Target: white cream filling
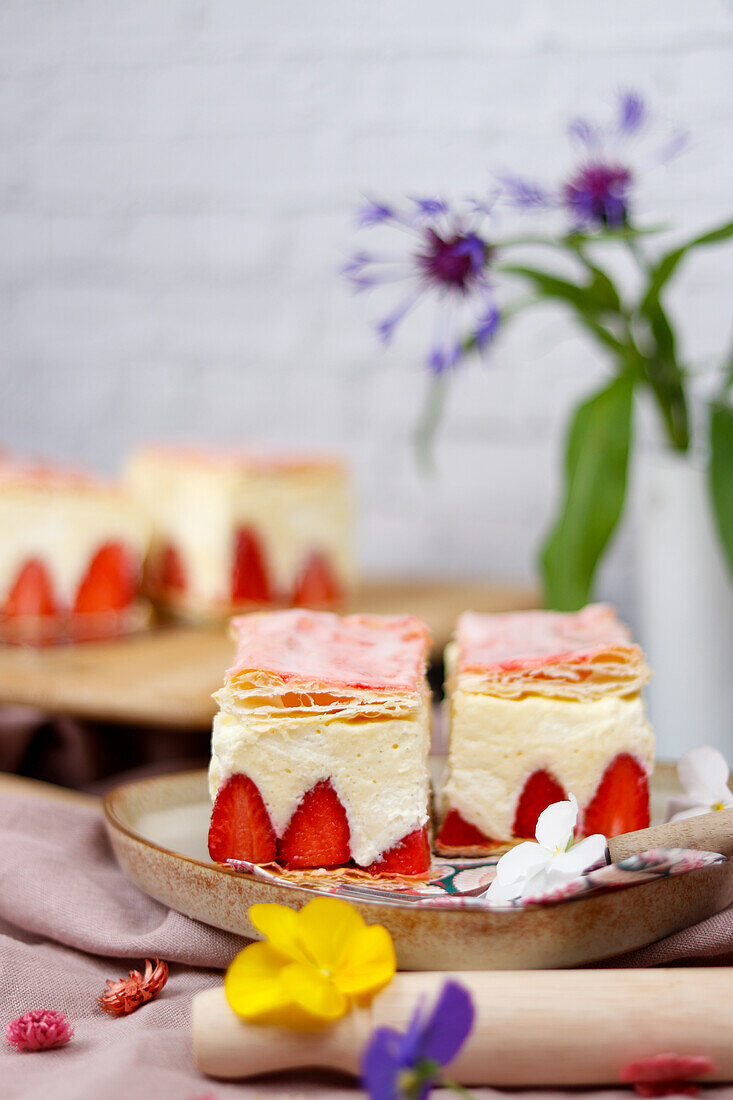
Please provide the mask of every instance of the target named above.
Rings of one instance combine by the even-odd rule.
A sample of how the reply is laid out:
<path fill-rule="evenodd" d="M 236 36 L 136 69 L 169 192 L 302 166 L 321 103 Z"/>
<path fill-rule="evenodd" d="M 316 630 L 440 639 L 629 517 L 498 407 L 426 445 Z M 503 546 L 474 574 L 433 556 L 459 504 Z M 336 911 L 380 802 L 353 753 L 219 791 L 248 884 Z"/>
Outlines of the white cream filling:
<path fill-rule="evenodd" d="M 31 558 L 39 558 L 48 569 L 57 600 L 67 607 L 72 606 L 79 586 L 96 551 L 105 543 L 120 541 L 131 551 L 139 568 L 147 547 L 149 536 L 148 524 L 134 503 L 119 493 L 93 489 L 30 488 L 7 486 L 0 489 L 0 603 L 4 602 L 23 565 Z"/>
<path fill-rule="evenodd" d="M 429 707 L 427 697 L 410 716 L 367 719 L 329 717 L 319 713 L 311 717 L 295 716 L 262 720 L 221 711 L 214 720 L 209 778 L 212 800 L 222 782 L 237 772 L 251 777 L 261 793 L 277 835 L 281 837 L 304 794 L 319 781 L 329 778 L 345 810 L 349 821 L 351 853 L 357 865 L 368 866 L 408 834 L 427 823 L 429 792 L 428 756 L 430 744 Z"/>
<path fill-rule="evenodd" d="M 204 603 L 229 602 L 236 528 L 251 527 L 261 541 L 270 580 L 277 593 L 289 597 L 305 559 L 312 550 L 322 550 L 344 588 L 352 585 L 355 573 L 352 546 L 352 501 L 347 479 L 341 470 L 316 470 L 244 471 L 202 463 L 178 463 L 143 454 L 134 459 L 127 473 L 130 485 L 153 522 L 156 542 L 172 542 L 180 553 L 187 579 L 187 598 Z"/>
<path fill-rule="evenodd" d="M 608 764 L 620 753 L 629 753 L 651 772 L 654 758 L 654 739 L 640 695 L 622 698 L 613 696 L 586 702 L 558 700 L 530 696 L 520 700 L 509 700 L 456 690 L 450 698 L 450 734 L 448 778 L 442 793 L 442 809 L 455 808 L 467 822 L 495 840 L 510 841 L 516 808 L 524 783 L 535 770 L 547 768 L 568 793 L 573 792 L 582 808 L 590 801 Z"/>

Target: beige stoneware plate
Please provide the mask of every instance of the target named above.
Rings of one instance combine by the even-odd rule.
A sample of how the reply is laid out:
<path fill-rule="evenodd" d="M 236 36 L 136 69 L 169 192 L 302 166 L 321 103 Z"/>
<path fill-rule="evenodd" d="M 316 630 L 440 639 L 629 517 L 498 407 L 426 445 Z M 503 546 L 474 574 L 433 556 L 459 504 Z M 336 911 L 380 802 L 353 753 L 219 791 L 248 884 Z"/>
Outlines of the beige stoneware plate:
<path fill-rule="evenodd" d="M 400 968 L 412 970 L 533 969 L 574 966 L 599 961 L 650 943 L 715 914 L 733 902 L 733 861 L 729 861 L 620 890 L 580 898 L 554 906 L 504 911 L 421 909 L 408 902 L 398 905 L 369 900 L 355 904 L 369 923 L 383 923 L 394 937 Z M 104 801 L 106 825 L 115 854 L 125 874 L 146 893 L 179 912 L 213 926 L 248 938 L 256 935 L 247 915 L 250 904 L 261 902 L 278 902 L 300 907 L 313 897 L 312 889 L 278 885 L 210 863 L 206 846 L 210 806 L 204 770 L 140 780 L 114 789 Z M 663 805 L 671 783 L 672 768 L 661 764 L 656 772 L 653 805 Z"/>

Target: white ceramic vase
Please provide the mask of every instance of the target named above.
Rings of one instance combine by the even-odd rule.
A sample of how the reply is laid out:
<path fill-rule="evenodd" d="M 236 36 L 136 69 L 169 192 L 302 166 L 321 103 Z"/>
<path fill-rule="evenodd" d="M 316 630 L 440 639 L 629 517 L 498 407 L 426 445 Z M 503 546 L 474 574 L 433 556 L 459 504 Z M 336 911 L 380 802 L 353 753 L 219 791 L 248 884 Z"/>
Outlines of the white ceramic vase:
<path fill-rule="evenodd" d="M 727 572 L 713 523 L 704 465 L 693 457 L 663 452 L 646 458 L 642 471 L 639 570 L 640 636 L 654 674 L 647 691 L 650 715 L 658 741 L 658 754 L 664 758 L 675 758 L 696 745 L 709 744 L 718 748 L 733 762 L 733 584 Z"/>

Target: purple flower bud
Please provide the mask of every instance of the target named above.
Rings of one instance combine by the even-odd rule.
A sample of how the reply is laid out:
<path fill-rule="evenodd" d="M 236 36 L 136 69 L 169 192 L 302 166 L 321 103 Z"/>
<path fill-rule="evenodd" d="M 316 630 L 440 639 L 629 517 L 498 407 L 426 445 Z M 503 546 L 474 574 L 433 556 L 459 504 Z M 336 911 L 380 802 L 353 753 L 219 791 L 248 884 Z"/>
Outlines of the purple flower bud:
<path fill-rule="evenodd" d="M 475 234 L 457 234 L 447 238 L 442 237 L 432 228 L 427 230 L 425 238 L 424 251 L 418 255 L 418 261 L 427 278 L 436 282 L 465 291 L 470 283 L 483 269 L 490 253 L 489 245 Z"/>
<path fill-rule="evenodd" d="M 563 201 L 578 223 L 596 226 L 620 227 L 628 220 L 628 196 L 632 178 L 629 170 L 617 165 L 601 163 L 591 163 L 582 168 L 563 188 Z"/>
<path fill-rule="evenodd" d="M 412 198 L 408 205 L 400 207 L 371 202 L 360 214 L 361 224 L 369 226 L 384 221 L 400 232 L 394 238 L 404 243 L 402 254 L 358 252 L 341 269 L 355 291 L 369 290 L 374 287 L 400 283 L 404 290 L 398 305 L 377 323 L 377 331 L 382 342 L 388 344 L 407 313 L 432 297 L 438 310 L 436 331 L 441 333 L 429 350 L 427 362 L 431 371 L 441 373 L 455 366 L 470 349 L 482 349 L 488 344 L 498 319 L 487 279 L 487 269 L 492 260 L 493 248 L 482 228 L 488 217 L 488 206 L 465 201 L 456 209 L 440 198 L 427 197 Z"/>

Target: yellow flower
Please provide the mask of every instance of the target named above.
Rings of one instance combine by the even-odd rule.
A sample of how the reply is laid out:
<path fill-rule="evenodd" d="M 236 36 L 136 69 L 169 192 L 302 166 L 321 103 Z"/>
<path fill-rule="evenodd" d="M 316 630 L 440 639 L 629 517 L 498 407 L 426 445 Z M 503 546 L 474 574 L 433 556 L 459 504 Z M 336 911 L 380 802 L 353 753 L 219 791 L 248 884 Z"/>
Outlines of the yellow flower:
<path fill-rule="evenodd" d="M 335 1021 L 350 1011 L 353 1003 L 364 1004 L 390 982 L 396 970 L 395 950 L 389 932 L 381 925 L 368 926 L 358 912 L 347 902 L 332 897 L 317 897 L 297 912 L 280 904 L 261 904 L 250 907 L 249 916 L 254 926 L 267 940 L 246 946 L 235 958 L 225 976 L 224 987 L 227 1000 L 236 1013 L 250 1022 L 284 1026 L 300 1030 L 313 1028 Z"/>

